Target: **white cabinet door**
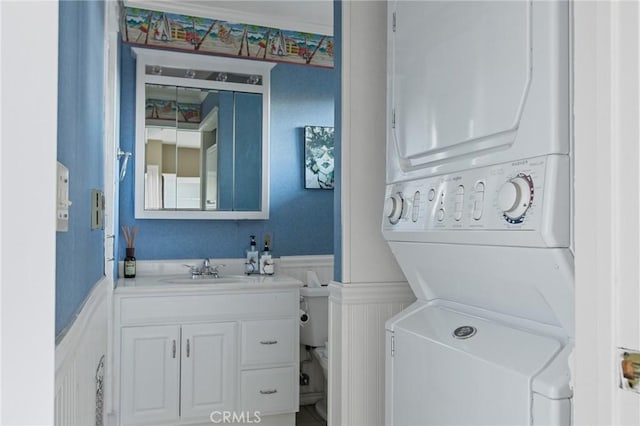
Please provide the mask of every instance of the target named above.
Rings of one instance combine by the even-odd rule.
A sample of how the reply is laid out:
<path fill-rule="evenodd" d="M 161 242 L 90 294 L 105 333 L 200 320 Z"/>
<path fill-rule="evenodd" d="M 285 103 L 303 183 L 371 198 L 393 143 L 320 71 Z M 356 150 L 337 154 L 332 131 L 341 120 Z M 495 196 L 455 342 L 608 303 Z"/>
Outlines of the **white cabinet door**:
<path fill-rule="evenodd" d="M 210 323 L 208 324 L 194 324 L 182 326 L 182 379 L 181 384 L 182 394 L 181 405 L 182 421 L 199 420 L 208 421 L 212 411 L 233 411 L 235 407 L 237 372 L 236 363 L 237 356 L 236 323 Z"/>
<path fill-rule="evenodd" d="M 122 329 L 121 380 L 121 425 L 133 425 L 169 423 L 177 423 L 179 419 L 180 335 L 180 327 L 176 325 L 163 326 L 127 327 Z"/>

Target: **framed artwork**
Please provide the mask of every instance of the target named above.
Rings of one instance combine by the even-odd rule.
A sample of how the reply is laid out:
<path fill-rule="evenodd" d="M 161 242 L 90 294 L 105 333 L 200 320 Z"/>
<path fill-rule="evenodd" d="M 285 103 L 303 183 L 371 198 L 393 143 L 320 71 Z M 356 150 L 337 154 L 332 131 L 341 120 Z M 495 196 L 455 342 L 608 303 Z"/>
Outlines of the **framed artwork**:
<path fill-rule="evenodd" d="M 334 189 L 334 127 L 312 126 L 304 126 L 305 155 L 305 189 Z"/>

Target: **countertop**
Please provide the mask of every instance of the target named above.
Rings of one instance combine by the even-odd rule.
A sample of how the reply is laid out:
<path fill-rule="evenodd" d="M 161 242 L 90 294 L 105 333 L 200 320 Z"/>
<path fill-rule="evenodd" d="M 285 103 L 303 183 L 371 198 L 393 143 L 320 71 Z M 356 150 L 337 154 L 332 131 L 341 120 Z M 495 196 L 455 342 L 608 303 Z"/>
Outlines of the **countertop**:
<path fill-rule="evenodd" d="M 117 281 L 116 294 L 128 294 L 158 292 L 172 292 L 176 291 L 185 292 L 226 292 L 285 289 L 302 287 L 303 283 L 296 279 L 283 274 L 267 275 L 223 275 L 219 278 L 206 277 L 191 279 L 188 273 L 181 274 L 138 276 L 134 278 L 121 278 Z"/>

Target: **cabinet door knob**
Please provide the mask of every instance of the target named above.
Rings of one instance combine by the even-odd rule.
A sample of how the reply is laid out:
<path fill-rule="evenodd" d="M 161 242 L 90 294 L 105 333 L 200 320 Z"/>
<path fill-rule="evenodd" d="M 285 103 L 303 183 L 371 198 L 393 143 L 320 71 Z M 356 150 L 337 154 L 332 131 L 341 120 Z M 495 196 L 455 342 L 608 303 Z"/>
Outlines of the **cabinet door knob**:
<path fill-rule="evenodd" d="M 273 394 L 277 393 L 277 389 L 271 389 L 269 390 L 260 390 L 259 392 L 264 395 Z"/>
<path fill-rule="evenodd" d="M 176 358 L 176 340 L 173 340 L 172 345 L 172 358 Z"/>
<path fill-rule="evenodd" d="M 259 342 L 263 345 L 271 345 L 276 344 L 279 342 L 276 340 L 264 340 Z"/>

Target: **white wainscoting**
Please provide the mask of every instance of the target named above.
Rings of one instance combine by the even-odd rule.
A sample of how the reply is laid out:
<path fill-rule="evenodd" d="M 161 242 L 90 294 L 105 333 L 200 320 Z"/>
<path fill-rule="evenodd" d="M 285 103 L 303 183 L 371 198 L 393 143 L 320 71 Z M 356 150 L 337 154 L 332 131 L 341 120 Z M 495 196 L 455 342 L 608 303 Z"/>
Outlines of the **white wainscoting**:
<path fill-rule="evenodd" d="M 307 279 L 307 274 L 309 271 L 315 273 L 322 284 L 327 285 L 333 279 L 334 255 L 310 255 L 308 256 L 283 256 L 276 260 L 276 273 L 284 274 L 302 281 L 306 285 L 308 284 Z"/>
<path fill-rule="evenodd" d="M 74 322 L 56 345 L 55 354 L 55 425 L 64 426 L 83 426 L 96 424 L 96 371 L 101 358 L 105 356 L 105 368 L 107 364 L 108 304 L 111 293 L 111 286 L 108 279 L 104 279 L 96 284 Z M 105 398 L 108 392 L 105 388 L 104 392 Z M 108 377 L 105 370 L 105 379 Z"/>
<path fill-rule="evenodd" d="M 330 293 L 329 304 L 329 426 L 375 426 L 384 424 L 385 386 L 385 322 L 394 315 L 415 301 L 415 297 L 408 284 L 401 282 L 344 284 L 333 281 L 329 286 Z"/>

